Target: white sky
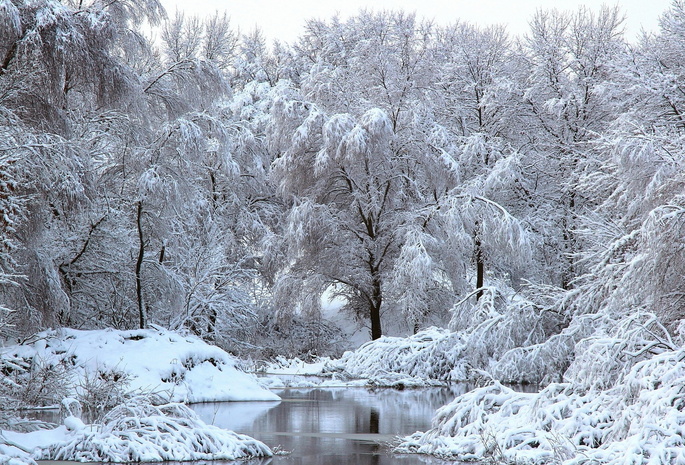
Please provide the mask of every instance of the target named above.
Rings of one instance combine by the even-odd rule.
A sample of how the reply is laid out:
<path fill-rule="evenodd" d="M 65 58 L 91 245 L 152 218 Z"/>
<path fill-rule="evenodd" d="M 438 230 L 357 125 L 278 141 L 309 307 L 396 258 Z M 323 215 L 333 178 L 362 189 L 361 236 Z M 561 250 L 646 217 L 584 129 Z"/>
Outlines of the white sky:
<path fill-rule="evenodd" d="M 556 8 L 560 10 L 575 10 L 581 5 L 585 5 L 596 11 L 604 3 L 611 5 L 617 4 L 627 14 L 626 31 L 628 39 L 636 38 L 641 29 L 656 30 L 659 16 L 670 6 L 671 0 L 617 0 L 612 1 L 592 0 L 286 0 L 161 0 L 170 15 L 177 9 L 184 10 L 187 14 L 206 15 L 218 11 L 227 11 L 233 25 L 245 34 L 258 26 L 269 40 L 278 39 L 288 42 L 295 40 L 303 30 L 304 20 L 311 18 L 327 19 L 338 13 L 344 18 L 354 15 L 362 8 L 378 11 L 386 9 L 401 9 L 408 12 L 415 12 L 418 16 L 436 20 L 437 24 L 448 24 L 460 20 L 482 25 L 505 24 L 510 34 L 526 33 L 529 20 L 537 8 Z"/>

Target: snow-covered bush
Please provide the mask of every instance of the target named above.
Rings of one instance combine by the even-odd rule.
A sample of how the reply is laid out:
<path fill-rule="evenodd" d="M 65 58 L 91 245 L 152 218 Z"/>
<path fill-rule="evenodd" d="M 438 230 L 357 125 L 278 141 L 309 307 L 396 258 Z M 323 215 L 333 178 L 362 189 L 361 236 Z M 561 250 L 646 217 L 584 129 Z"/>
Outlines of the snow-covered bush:
<path fill-rule="evenodd" d="M 385 337 L 366 343 L 356 350 L 347 352 L 337 361 L 329 364 L 329 371 L 339 371 L 348 377 L 369 379 L 373 383 L 379 385 L 404 385 L 425 384 L 426 382 L 464 380 L 467 375 L 463 357 L 464 343 L 462 336 L 445 329 L 430 328 L 406 338 L 394 337 Z"/>
<path fill-rule="evenodd" d="M 591 314 L 576 317 L 568 327 L 538 343 L 513 347 L 501 354 L 499 358 L 492 361 L 489 368 L 490 373 L 497 379 L 504 382 L 523 383 L 542 385 L 560 381 L 574 359 L 576 352 L 576 343 L 591 335 L 599 328 L 605 327 L 606 319 L 599 315 Z M 553 319 L 555 314 L 548 313 Z"/>
<path fill-rule="evenodd" d="M 67 395 L 72 373 L 72 367 L 69 361 L 65 359 L 49 359 L 39 356 L 25 358 L 7 353 L 0 357 L 0 396 L 10 399 L 19 407 L 26 407 L 47 406 L 59 403 L 63 397 Z M 4 403 L 7 409 L 8 404 Z"/>
<path fill-rule="evenodd" d="M 78 400 L 85 408 L 90 417 L 96 419 L 114 407 L 122 403 L 131 396 L 129 385 L 131 375 L 121 370 L 114 369 L 106 370 L 98 370 L 93 373 L 86 370 L 79 378 L 78 384 L 76 388 L 76 392 Z"/>
<path fill-rule="evenodd" d="M 557 341 L 550 346 L 544 345 L 558 335 L 565 323 L 565 317 L 552 309 L 549 303 L 535 295 L 539 290 L 531 288 L 525 289 L 531 298 L 524 294 L 515 291 L 504 282 L 494 281 L 495 285 L 483 288 L 481 297 L 475 303 L 472 295 L 468 296 L 456 304 L 452 310 L 452 319 L 450 327 L 463 335 L 467 349 L 462 355 L 470 368 L 490 371 L 496 378 L 503 382 L 539 384 L 548 374 L 553 373 L 559 378 L 570 362 Z"/>
<path fill-rule="evenodd" d="M 263 343 L 268 342 L 263 339 L 256 341 L 256 347 L 253 347 L 251 355 L 255 355 L 255 349 L 259 349 L 259 355 L 266 359 L 273 359 L 279 356 L 298 358 L 308 360 L 318 356 L 340 356 L 347 342 L 344 330 L 334 323 L 317 316 L 287 314 L 287 311 L 274 321 L 272 314 L 266 315 L 263 324 L 263 333 L 269 335 L 268 346 Z"/>
<path fill-rule="evenodd" d="M 574 348 L 575 357 L 565 374 L 565 379 L 578 387 L 608 389 L 615 385 L 638 363 L 649 359 L 656 355 L 675 350 L 676 346 L 669 333 L 654 314 L 643 312 L 637 312 L 624 318 L 613 319 L 608 315 L 596 319 L 596 329 L 594 333 L 578 341 Z"/>
<path fill-rule="evenodd" d="M 579 340 L 575 345 L 576 356 L 566 375 L 570 382 L 550 384 L 537 394 L 519 393 L 497 383 L 464 394 L 438 411 L 430 431 L 406 437 L 398 451 L 432 454 L 463 460 L 482 460 L 488 457 L 498 457 L 518 463 L 545 463 L 552 462 L 568 464 L 601 463 L 616 465 L 647 463 L 685 464 L 685 390 L 685 349 L 674 349 L 665 331 L 652 315 L 637 314 L 614 323 L 617 330 L 608 332 L 608 324 L 598 325 L 594 336 Z"/>
<path fill-rule="evenodd" d="M 475 389 L 457 398 L 437 411 L 433 421 L 433 429 L 425 433 L 416 433 L 404 439 L 403 443 L 397 448 L 397 452 L 421 453 L 448 457 L 459 460 L 478 460 L 491 455 L 497 448 L 491 437 L 495 432 L 490 424 L 519 412 L 524 399 L 531 395 L 516 392 L 496 382 L 491 385 Z"/>
<path fill-rule="evenodd" d="M 282 356 L 278 356 L 275 360 L 268 362 L 264 362 L 254 366 L 254 370 L 262 373 L 271 374 L 300 375 L 322 375 L 322 371 L 335 362 L 329 357 L 315 357 L 309 362 L 298 358 L 288 359 Z"/>
<path fill-rule="evenodd" d="M 115 408 L 106 415 L 100 427 L 87 427 L 77 433 L 65 443 L 55 444 L 35 454 L 38 460 L 64 460 L 86 462 L 113 462 L 117 463 L 206 460 L 232 460 L 260 456 L 269 456 L 273 454 L 266 445 L 252 438 L 206 424 L 191 410 L 183 404 L 173 403 L 154 405 L 148 396 L 138 396 Z"/>

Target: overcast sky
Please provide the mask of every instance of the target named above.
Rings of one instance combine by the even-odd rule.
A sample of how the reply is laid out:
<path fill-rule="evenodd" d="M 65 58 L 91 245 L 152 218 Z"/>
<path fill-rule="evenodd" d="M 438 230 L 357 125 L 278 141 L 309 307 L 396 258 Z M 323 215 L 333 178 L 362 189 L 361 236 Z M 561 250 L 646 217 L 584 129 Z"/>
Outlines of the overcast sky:
<path fill-rule="evenodd" d="M 219 11 L 227 11 L 234 26 L 242 32 L 248 32 L 259 26 L 267 38 L 293 41 L 301 34 L 305 20 L 311 18 L 330 18 L 337 12 L 344 18 L 355 14 L 363 8 L 379 11 L 385 9 L 402 9 L 409 12 L 416 12 L 418 16 L 433 19 L 440 24 L 454 23 L 458 19 L 481 25 L 505 24 L 511 34 L 526 33 L 528 21 L 537 8 L 551 8 L 576 10 L 581 4 L 597 10 L 606 2 L 598 0 L 389 0 L 183 0 L 161 0 L 171 15 L 177 8 L 193 14 L 204 15 Z M 607 4 L 617 4 L 627 14 L 626 31 L 629 39 L 636 37 L 641 29 L 656 30 L 660 14 L 670 5 L 671 0 L 619 0 Z"/>

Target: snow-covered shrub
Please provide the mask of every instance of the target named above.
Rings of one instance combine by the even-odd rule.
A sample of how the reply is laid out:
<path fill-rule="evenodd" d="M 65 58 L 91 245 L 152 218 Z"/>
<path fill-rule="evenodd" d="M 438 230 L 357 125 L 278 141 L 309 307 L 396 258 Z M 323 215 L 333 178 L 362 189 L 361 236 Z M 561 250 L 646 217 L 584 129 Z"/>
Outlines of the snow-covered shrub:
<path fill-rule="evenodd" d="M 269 456 L 273 454 L 266 445 L 252 438 L 206 424 L 191 410 L 183 404 L 173 403 L 154 405 L 148 396 L 138 396 L 115 408 L 104 417 L 102 425 L 91 429 L 86 428 L 74 435 L 68 442 L 53 445 L 36 453 L 37 460 L 63 460 L 87 462 L 113 462 L 117 463 L 206 460 L 232 460 L 260 456 Z"/>
<path fill-rule="evenodd" d="M 263 333 L 269 335 L 268 341 L 263 339 L 258 342 L 261 356 L 266 359 L 274 359 L 279 356 L 310 360 L 314 357 L 333 356 L 338 356 L 344 351 L 340 348 L 346 346 L 345 332 L 334 323 L 325 320 L 319 317 L 303 315 L 289 315 L 285 314 L 276 321 L 265 319 Z M 268 346 L 263 345 L 268 342 Z"/>
<path fill-rule="evenodd" d="M 374 384 L 385 385 L 412 384 L 412 378 L 423 383 L 431 380 L 446 381 L 466 379 L 466 368 L 463 357 L 464 343 L 463 337 L 446 329 L 430 328 L 406 338 L 396 337 L 383 337 L 366 343 L 356 350 L 345 352 L 342 358 L 330 365 L 330 369 L 336 369 L 351 377 L 370 379 Z"/>
<path fill-rule="evenodd" d="M 84 371 L 78 382 L 76 392 L 78 400 L 85 408 L 90 417 L 96 419 L 114 407 L 122 403 L 132 395 L 129 387 L 130 375 L 122 370 L 112 369 L 100 369 L 93 372 Z"/>
<path fill-rule="evenodd" d="M 38 356 L 27 358 L 20 357 L 9 353 L 6 357 L 0 357 L 0 395 L 13 400 L 20 407 L 50 406 L 58 403 L 67 395 L 72 378 L 72 367 L 67 359 L 54 360 Z"/>
<path fill-rule="evenodd" d="M 546 357 L 535 351 L 530 356 L 528 352 L 537 347 L 549 352 L 549 347 L 538 347 L 559 333 L 565 323 L 564 317 L 557 312 L 551 311 L 547 302 L 537 302 L 541 299 L 529 299 L 521 293 L 516 292 L 504 283 L 500 282 L 496 285 L 482 289 L 481 298 L 474 302 L 473 296 L 467 297 L 453 307 L 450 328 L 463 334 L 468 349 L 463 355 L 471 368 L 491 371 L 499 381 L 508 382 L 538 384 L 552 368 L 555 373 L 563 373 L 568 363 L 567 358 Z M 552 350 L 549 355 L 556 354 L 558 350 Z M 534 290 L 527 289 L 534 296 Z M 557 363 L 553 368 L 549 363 Z"/>
<path fill-rule="evenodd" d="M 572 320 L 570 325 L 557 334 L 553 334 L 545 340 L 531 345 L 523 345 L 509 349 L 497 359 L 492 361 L 489 371 L 497 379 L 504 382 L 525 383 L 543 385 L 560 381 L 572 362 L 576 354 L 576 344 L 606 325 L 606 319 L 600 315 L 590 314 L 578 316 Z"/>
<path fill-rule="evenodd" d="M 613 386 L 630 371 L 635 364 L 667 351 L 674 350 L 676 346 L 672 340 L 669 333 L 653 313 L 637 312 L 626 317 L 616 320 L 606 315 L 602 318 L 597 318 L 596 331 L 589 336 L 578 341 L 574 349 L 575 357 L 565 374 L 565 379 L 575 384 L 586 388 L 595 387 L 602 389 L 607 389 Z"/>
<path fill-rule="evenodd" d="M 611 398 L 604 394 L 596 392 L 578 393 L 568 384 L 552 384 L 537 394 L 516 392 L 498 383 L 471 391 L 438 410 L 433 422 L 433 429 L 425 433 L 416 433 L 406 438 L 398 448 L 400 452 L 431 454 L 459 460 L 481 460 L 496 456 L 515 463 L 548 463 L 562 457 L 574 457 L 580 452 L 599 447 L 603 442 L 611 422 Z"/>
<path fill-rule="evenodd" d="M 566 374 L 571 383 L 552 383 L 537 394 L 518 393 L 497 383 L 462 395 L 438 411 L 430 431 L 406 437 L 398 451 L 432 454 L 459 459 L 483 460 L 488 457 L 501 456 L 506 460 L 518 463 L 547 463 L 551 461 L 568 465 L 596 463 L 619 465 L 656 463 L 685 464 L 685 349 L 674 349 L 664 329 L 652 315 L 638 313 L 614 323 L 615 331 L 608 331 L 609 323 L 598 316 L 595 320 L 595 334 L 579 341 L 574 345 L 575 358 Z"/>
<path fill-rule="evenodd" d="M 565 332 L 551 337 L 545 342 L 525 347 L 516 347 L 503 354 L 500 359 L 493 361 L 489 370 L 493 377 L 504 382 L 541 385 L 561 381 L 563 374 L 567 369 L 572 359 L 575 340 Z"/>
<path fill-rule="evenodd" d="M 288 359 L 282 356 L 278 356 L 275 360 L 268 362 L 263 362 L 252 366 L 254 370 L 262 373 L 271 374 L 304 375 L 322 375 L 322 371 L 332 364 L 335 364 L 335 361 L 329 357 L 315 357 L 309 362 L 296 358 L 292 359 Z"/>

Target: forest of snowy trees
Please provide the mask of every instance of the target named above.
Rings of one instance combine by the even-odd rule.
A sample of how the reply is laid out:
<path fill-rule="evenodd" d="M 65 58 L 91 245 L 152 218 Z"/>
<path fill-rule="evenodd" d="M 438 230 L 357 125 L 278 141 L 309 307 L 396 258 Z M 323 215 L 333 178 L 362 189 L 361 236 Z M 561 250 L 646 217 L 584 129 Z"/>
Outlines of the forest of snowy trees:
<path fill-rule="evenodd" d="M 640 327 L 654 339 L 631 338 L 637 359 L 683 340 L 685 253 L 685 2 L 675 1 L 662 17 L 659 32 L 626 42 L 620 9 L 537 12 L 526 35 L 512 38 L 504 28 L 459 23 L 443 28 L 402 12 L 362 12 L 349 19 L 310 20 L 296 42 L 267 44 L 259 31 L 239 35 L 224 13 L 203 19 L 165 12 L 158 0 L 0 0 L 0 266 L 0 330 L 5 338 L 17 338 L 48 327 L 133 329 L 154 325 L 191 332 L 234 353 L 336 354 L 344 347 L 334 323 L 322 317 L 322 298 L 342 302 L 341 311 L 376 338 L 386 334 L 411 334 L 432 325 L 476 333 L 471 358 L 499 360 L 492 370 L 504 378 L 535 382 L 560 376 L 573 360 L 575 343 L 597 331 L 607 335 Z"/>

